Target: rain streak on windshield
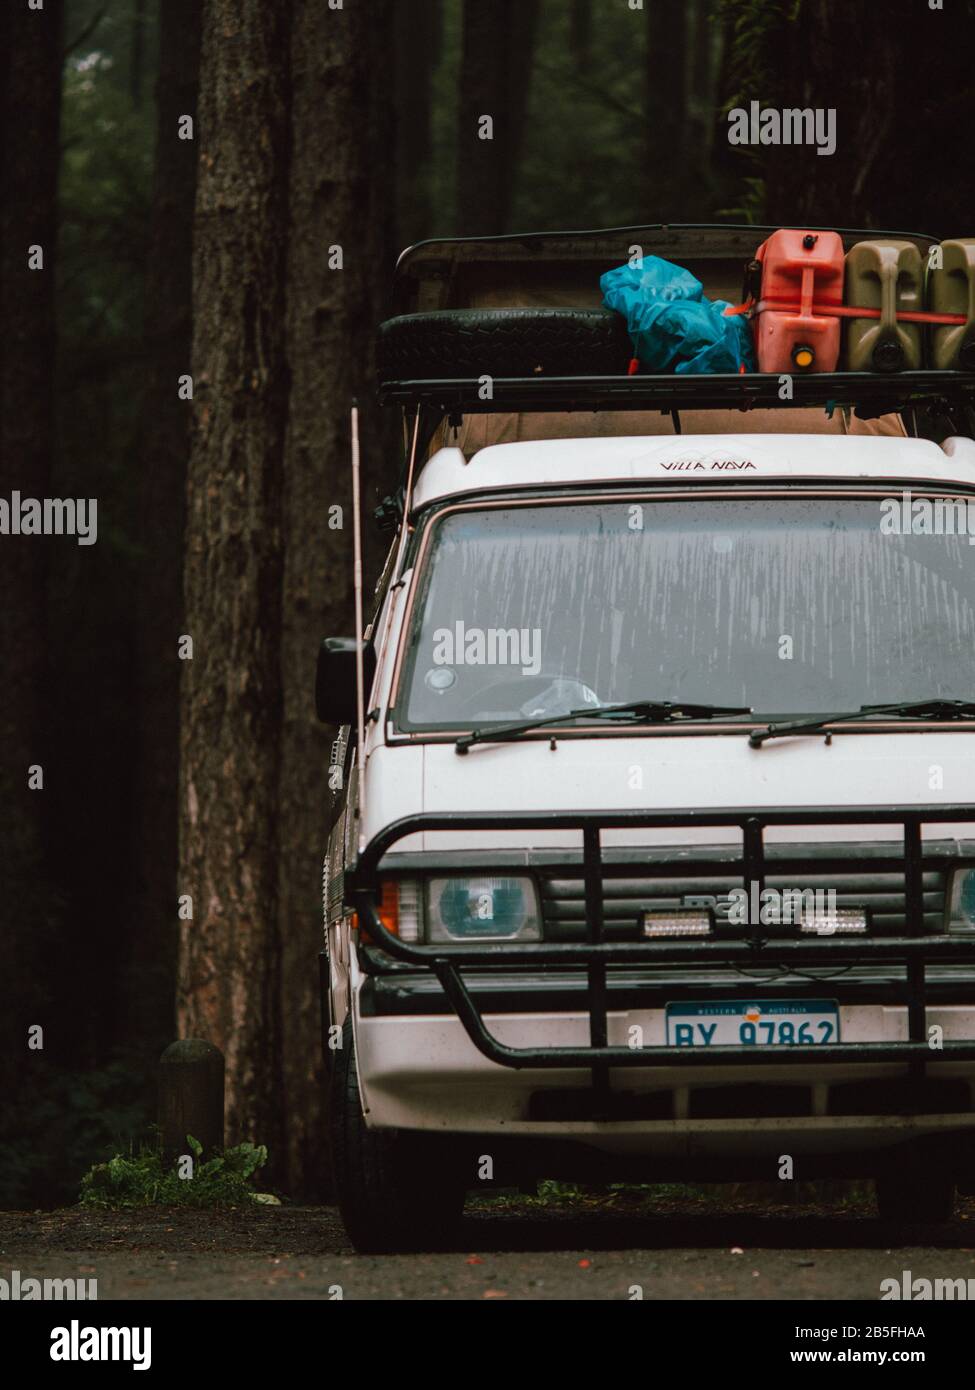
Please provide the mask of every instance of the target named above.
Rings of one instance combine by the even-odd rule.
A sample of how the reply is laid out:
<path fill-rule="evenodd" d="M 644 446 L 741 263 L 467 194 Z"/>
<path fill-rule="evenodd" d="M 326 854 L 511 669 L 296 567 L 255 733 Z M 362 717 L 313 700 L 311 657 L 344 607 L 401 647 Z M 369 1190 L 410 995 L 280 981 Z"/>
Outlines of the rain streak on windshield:
<path fill-rule="evenodd" d="M 972 698 L 975 657 L 975 551 L 966 537 L 882 534 L 880 496 L 873 498 L 782 498 L 533 505 L 453 512 L 436 523 L 414 611 L 398 708 L 401 728 L 458 728 L 634 700 L 681 700 L 750 706 L 759 715 L 814 713 L 913 698 Z"/>

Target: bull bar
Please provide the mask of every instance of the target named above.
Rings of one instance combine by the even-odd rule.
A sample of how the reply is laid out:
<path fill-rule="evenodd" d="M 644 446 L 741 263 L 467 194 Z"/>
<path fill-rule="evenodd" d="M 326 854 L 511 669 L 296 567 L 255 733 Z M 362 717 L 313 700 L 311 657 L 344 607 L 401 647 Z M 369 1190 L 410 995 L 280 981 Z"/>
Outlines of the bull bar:
<path fill-rule="evenodd" d="M 975 964 L 975 937 L 924 931 L 923 873 L 936 857 L 925 853 L 921 829 L 926 823 L 975 821 L 975 804 L 923 806 L 799 808 L 537 813 L 419 813 L 390 823 L 366 845 L 354 869 L 348 896 L 371 942 L 393 959 L 432 970 L 473 1044 L 490 1060 L 509 1068 L 592 1068 L 595 1090 L 608 1089 L 608 1067 L 701 1065 L 702 1049 L 676 1045 L 618 1046 L 608 1044 L 607 966 L 624 964 L 748 966 L 902 964 L 905 972 L 897 993 L 908 1008 L 908 1041 L 763 1046 L 759 1055 L 748 1044 L 707 1047 L 707 1064 L 734 1065 L 754 1060 L 762 1065 L 815 1061 L 820 1063 L 895 1062 L 908 1064 L 911 1077 L 922 1078 L 928 1062 L 975 1061 L 975 1039 L 929 1043 L 926 1034 L 926 964 Z M 752 923 L 744 940 L 605 941 L 603 918 L 604 877 L 631 875 L 634 867 L 602 863 L 601 834 L 605 830 L 704 826 L 739 828 L 742 852 L 734 858 L 681 860 L 681 873 L 689 877 L 740 871 L 746 892 L 752 882 L 763 890 L 766 870 L 765 831 L 770 826 L 867 824 L 897 824 L 902 826 L 906 936 L 869 935 L 845 940 L 823 935 L 794 939 L 769 939 L 762 924 Z M 384 926 L 377 910 L 377 878 L 383 854 L 404 836 L 425 831 L 491 831 L 572 830 L 582 831 L 583 863 L 559 865 L 559 876 L 584 879 L 587 941 L 420 945 L 403 941 Z M 515 1047 L 503 1043 L 488 1030 L 463 978 L 465 966 L 578 966 L 587 968 L 589 1046 Z M 647 877 L 664 877 L 673 866 L 662 863 L 645 865 Z M 367 946 L 361 946 L 372 968 L 383 966 Z M 837 861 L 824 858 L 816 868 L 827 872 Z"/>

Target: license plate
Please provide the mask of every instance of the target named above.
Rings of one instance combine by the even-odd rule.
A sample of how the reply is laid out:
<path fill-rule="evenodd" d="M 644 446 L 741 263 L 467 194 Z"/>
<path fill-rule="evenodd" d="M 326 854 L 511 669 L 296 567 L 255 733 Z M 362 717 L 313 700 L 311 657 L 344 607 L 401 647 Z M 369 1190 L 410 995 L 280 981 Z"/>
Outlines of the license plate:
<path fill-rule="evenodd" d="M 839 1042 L 840 1038 L 838 1002 L 834 1000 L 801 1000 L 684 1002 L 667 1004 L 665 1013 L 667 1042 L 671 1045 L 706 1048 L 719 1045 L 752 1046 L 759 1048 L 774 1046 L 821 1045 Z"/>

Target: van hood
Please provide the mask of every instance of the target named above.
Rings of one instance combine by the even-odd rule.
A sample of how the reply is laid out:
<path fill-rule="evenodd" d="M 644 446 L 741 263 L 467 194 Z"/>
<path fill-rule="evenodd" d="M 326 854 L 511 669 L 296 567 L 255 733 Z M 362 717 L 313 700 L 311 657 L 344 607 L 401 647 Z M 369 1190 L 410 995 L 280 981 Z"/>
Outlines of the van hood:
<path fill-rule="evenodd" d="M 925 838 L 975 838 L 975 728 L 971 732 L 835 733 L 827 746 L 822 734 L 782 738 L 752 749 L 745 734 L 567 737 L 536 739 L 474 746 L 462 757 L 451 744 L 384 745 L 373 749 L 368 765 L 365 825 L 368 839 L 391 821 L 413 814 L 514 813 L 627 810 L 701 812 L 701 825 L 667 830 L 606 831 L 604 845 L 735 843 L 737 830 L 707 826 L 707 809 L 837 808 L 972 804 L 972 821 L 925 826 Z M 437 832 L 402 840 L 396 849 L 459 848 L 461 835 L 464 847 L 535 847 L 578 846 L 577 831 Z M 806 842 L 901 838 L 898 826 L 870 824 L 868 817 L 863 825 L 803 827 L 798 835 Z M 795 827 L 772 827 L 765 836 L 769 842 L 798 839 Z"/>

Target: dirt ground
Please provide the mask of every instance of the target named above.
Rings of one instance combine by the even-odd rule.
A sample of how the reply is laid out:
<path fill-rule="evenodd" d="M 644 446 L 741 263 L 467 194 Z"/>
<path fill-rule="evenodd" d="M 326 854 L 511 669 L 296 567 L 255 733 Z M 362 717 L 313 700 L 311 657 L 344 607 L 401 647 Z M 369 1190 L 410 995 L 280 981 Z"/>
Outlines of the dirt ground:
<path fill-rule="evenodd" d="M 962 1200 L 951 1226 L 892 1228 L 875 1220 L 868 1201 L 847 1199 L 803 1205 L 739 1200 L 731 1193 L 723 1198 L 682 1196 L 632 1200 L 615 1195 L 539 1203 L 526 1198 L 470 1201 L 459 1241 L 447 1252 L 362 1257 L 351 1250 L 335 1208 L 287 1206 L 205 1211 L 166 1209 L 102 1212 L 77 1209 L 0 1213 L 0 1276 L 98 1278 L 98 1299 L 332 1299 L 455 1300 L 800 1299 L 878 1300 L 881 1281 L 910 1269 L 914 1277 L 975 1279 L 975 1200 Z"/>

